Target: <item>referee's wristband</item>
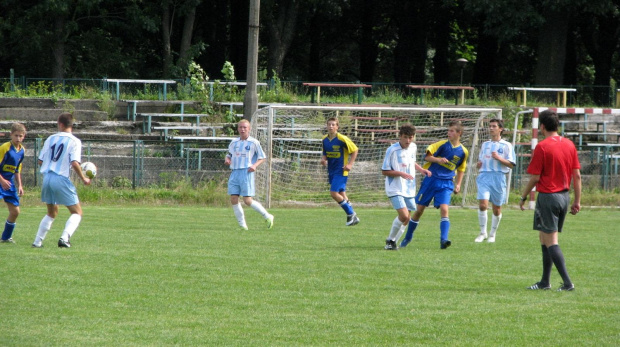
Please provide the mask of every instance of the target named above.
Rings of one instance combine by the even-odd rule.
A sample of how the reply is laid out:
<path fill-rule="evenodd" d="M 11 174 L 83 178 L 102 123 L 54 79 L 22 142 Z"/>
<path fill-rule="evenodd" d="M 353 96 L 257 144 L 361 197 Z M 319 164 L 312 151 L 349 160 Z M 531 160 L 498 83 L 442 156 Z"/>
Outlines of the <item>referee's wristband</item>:
<path fill-rule="evenodd" d="M 527 200 L 527 196 L 523 197 L 521 197 L 521 201 L 523 202 Z"/>

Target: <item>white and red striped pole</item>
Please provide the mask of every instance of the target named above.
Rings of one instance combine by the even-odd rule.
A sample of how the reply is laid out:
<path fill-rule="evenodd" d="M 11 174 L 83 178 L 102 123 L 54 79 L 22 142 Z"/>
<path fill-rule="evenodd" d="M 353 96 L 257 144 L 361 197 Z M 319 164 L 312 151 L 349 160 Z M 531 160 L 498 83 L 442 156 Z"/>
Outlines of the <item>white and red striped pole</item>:
<path fill-rule="evenodd" d="M 539 109 L 535 107 L 533 111 L 532 122 L 532 128 L 531 151 L 533 157 L 535 147 L 538 142 L 539 115 Z M 534 186 L 532 190 L 529 194 L 529 209 L 535 209 L 535 197 L 536 187 Z"/>

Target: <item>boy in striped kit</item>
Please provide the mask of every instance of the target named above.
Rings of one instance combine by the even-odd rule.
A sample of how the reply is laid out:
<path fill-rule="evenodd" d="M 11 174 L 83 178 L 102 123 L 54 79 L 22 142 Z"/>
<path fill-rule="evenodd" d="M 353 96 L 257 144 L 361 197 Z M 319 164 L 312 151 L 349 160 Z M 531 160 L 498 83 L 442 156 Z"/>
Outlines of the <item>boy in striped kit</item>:
<path fill-rule="evenodd" d="M 266 209 L 258 202 L 251 199 L 255 194 L 255 172 L 258 166 L 264 161 L 266 157 L 258 140 L 250 136 L 250 131 L 251 127 L 248 120 L 244 119 L 238 123 L 238 130 L 240 137 L 235 139 L 230 143 L 225 160 L 225 165 L 229 165 L 232 171 L 228 183 L 228 193 L 231 197 L 231 202 L 234 213 L 239 225 L 242 230 L 248 230 L 243 209 L 239 201 L 241 195 L 245 204 L 251 207 L 265 218 L 268 230 L 273 228 L 274 216 L 268 213 Z"/>
<path fill-rule="evenodd" d="M 491 243 L 495 242 L 496 232 L 502 217 L 501 210 L 501 205 L 505 202 L 507 191 L 506 175 L 515 165 L 515 154 L 512 144 L 502 139 L 501 135 L 504 129 L 502 120 L 498 119 L 491 119 L 489 122 L 489 132 L 491 136 L 491 140 L 484 142 L 481 147 L 477 164 L 479 171 L 476 182 L 477 180 L 479 207 L 478 216 L 480 228 L 480 234 L 476 237 L 475 242 L 480 243 L 486 239 Z M 489 200 L 493 204 L 491 229 L 487 239 L 487 228 L 488 216 L 487 211 Z"/>
<path fill-rule="evenodd" d="M 31 247 L 38 248 L 43 247 L 43 242 L 54 221 L 58 214 L 58 205 L 65 205 L 68 209 L 70 214 L 58 243 L 58 247 L 63 248 L 71 247 L 70 239 L 80 224 L 82 217 L 82 210 L 76 189 L 70 179 L 71 169 L 75 172 L 85 185 L 91 185 L 91 180 L 84 175 L 80 166 L 82 145 L 81 141 L 72 134 L 74 119 L 72 113 L 62 113 L 57 120 L 58 132 L 47 138 L 37 161 L 41 167 L 40 171 L 43 175 L 43 184 L 41 194 L 41 201 L 47 204 L 47 213 L 42 219 L 34 242 Z"/>
<path fill-rule="evenodd" d="M 416 189 L 415 176 L 415 170 L 426 176 L 430 176 L 431 172 L 423 168 L 416 163 L 417 147 L 413 142 L 416 128 L 410 124 L 403 124 L 400 129 L 399 134 L 399 141 L 390 146 L 387 150 L 385 156 L 382 166 L 382 174 L 386 176 L 385 183 L 385 191 L 392 205 L 399 215 L 393 220 L 391 229 L 386 241 L 385 250 L 398 250 L 397 242 L 409 222 L 411 216 L 411 212 L 416 210 L 414 198 Z"/>

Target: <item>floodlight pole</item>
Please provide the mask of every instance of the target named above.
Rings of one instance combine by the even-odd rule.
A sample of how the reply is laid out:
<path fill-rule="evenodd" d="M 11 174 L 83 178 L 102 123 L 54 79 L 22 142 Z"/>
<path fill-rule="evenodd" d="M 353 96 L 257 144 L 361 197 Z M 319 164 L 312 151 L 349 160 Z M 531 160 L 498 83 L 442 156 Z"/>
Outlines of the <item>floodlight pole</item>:
<path fill-rule="evenodd" d="M 457 65 L 459 66 L 461 70 L 460 77 L 460 85 L 463 85 L 463 72 L 468 62 L 468 60 L 464 58 L 460 58 L 456 60 Z"/>
<path fill-rule="evenodd" d="M 244 101 L 244 118 L 250 121 L 253 114 L 258 109 L 257 80 L 258 40 L 259 34 L 259 22 L 260 0 L 250 0 L 250 6 L 248 38 L 248 48 L 246 90 Z"/>

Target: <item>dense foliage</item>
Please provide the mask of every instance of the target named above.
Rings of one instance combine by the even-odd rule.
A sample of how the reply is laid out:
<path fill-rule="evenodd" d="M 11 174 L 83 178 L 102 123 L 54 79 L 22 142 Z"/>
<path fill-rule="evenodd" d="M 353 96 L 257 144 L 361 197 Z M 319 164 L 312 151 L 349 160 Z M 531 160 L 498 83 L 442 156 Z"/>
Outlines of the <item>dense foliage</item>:
<path fill-rule="evenodd" d="M 260 38 L 259 69 L 266 78 L 275 73 L 284 80 L 347 81 L 414 83 L 460 83 L 461 73 L 465 82 L 478 84 L 609 85 L 620 77 L 620 4 L 613 0 L 559 0 L 527 1 L 489 0 L 421 0 L 413 1 L 379 0 L 264 0 L 260 2 Z M 244 81 L 246 72 L 249 9 L 254 0 L 163 0 L 157 1 L 121 0 L 0 0 L 0 69 L 5 77 L 11 67 L 18 76 L 66 78 L 184 78 L 190 61 L 198 63 L 213 80 L 225 78 L 220 68 L 228 60 L 237 68 L 236 77 Z M 463 57 L 472 63 L 461 70 L 454 61 Z"/>

